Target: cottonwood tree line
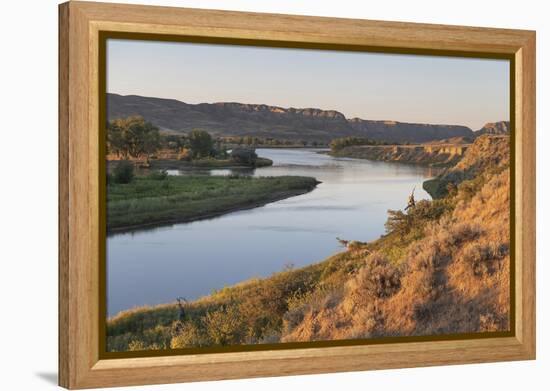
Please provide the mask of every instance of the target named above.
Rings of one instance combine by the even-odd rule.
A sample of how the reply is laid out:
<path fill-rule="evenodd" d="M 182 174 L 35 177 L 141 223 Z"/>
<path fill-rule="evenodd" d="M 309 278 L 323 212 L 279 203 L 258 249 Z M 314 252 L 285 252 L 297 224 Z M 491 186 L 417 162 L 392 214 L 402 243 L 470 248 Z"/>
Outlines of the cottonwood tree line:
<path fill-rule="evenodd" d="M 348 137 L 337 138 L 332 140 L 329 145 L 332 151 L 337 151 L 349 146 L 355 146 L 372 145 L 370 146 L 379 145 L 391 145 L 385 141 L 369 139 L 364 137 L 355 137 L 352 136 Z M 399 144 L 396 141 L 390 144 Z"/>
<path fill-rule="evenodd" d="M 209 157 L 226 158 L 225 149 L 233 147 L 255 147 L 260 145 L 271 146 L 306 146 L 317 147 L 326 146 L 326 142 L 316 141 L 276 139 L 271 137 L 264 138 L 252 136 L 225 136 L 214 139 L 207 131 L 196 129 L 185 135 L 162 134 L 157 127 L 140 116 L 133 116 L 111 120 L 107 124 L 107 154 L 115 155 L 124 160 L 129 159 L 149 158 L 162 149 L 171 150 L 177 153 L 188 151 L 190 159 L 197 159 Z"/>
<path fill-rule="evenodd" d="M 212 137 L 208 132 L 201 130 L 193 130 L 187 135 L 182 136 L 174 135 L 162 135 L 158 127 L 138 116 L 127 117 L 129 118 L 116 119 L 108 122 L 107 127 L 107 152 L 118 156 L 124 159 L 148 158 L 163 148 L 169 149 L 179 152 L 185 149 L 189 150 L 190 157 L 195 158 L 202 158 L 216 155 L 221 149 L 220 147 L 216 148 L 215 142 Z"/>

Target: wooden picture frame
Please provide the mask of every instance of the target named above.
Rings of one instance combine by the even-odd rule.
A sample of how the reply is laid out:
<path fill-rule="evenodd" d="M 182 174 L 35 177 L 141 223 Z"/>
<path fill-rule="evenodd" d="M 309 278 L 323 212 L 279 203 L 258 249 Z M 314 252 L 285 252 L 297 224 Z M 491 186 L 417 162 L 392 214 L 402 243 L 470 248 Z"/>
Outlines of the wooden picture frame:
<path fill-rule="evenodd" d="M 533 31 L 281 15 L 70 1 L 59 6 L 59 354 L 59 384 L 69 389 L 303 374 L 531 359 L 535 359 L 535 35 Z M 101 59 L 100 36 L 105 31 L 118 33 L 153 34 L 169 38 L 188 37 L 202 42 L 235 40 L 255 45 L 331 48 L 351 50 L 425 54 L 437 53 L 470 57 L 509 57 L 514 65 L 511 78 L 514 108 L 511 118 L 515 148 L 514 158 L 515 178 L 511 188 L 514 196 L 515 243 L 512 282 L 514 328 L 510 334 L 496 338 L 442 339 L 340 346 L 125 358 L 103 358 L 99 348 L 103 323 L 98 298 L 102 298 L 100 256 L 105 244 L 101 239 L 105 229 L 100 225 L 102 209 L 98 196 L 102 190 L 100 162 L 104 155 L 100 141 L 100 77 L 99 66 Z"/>

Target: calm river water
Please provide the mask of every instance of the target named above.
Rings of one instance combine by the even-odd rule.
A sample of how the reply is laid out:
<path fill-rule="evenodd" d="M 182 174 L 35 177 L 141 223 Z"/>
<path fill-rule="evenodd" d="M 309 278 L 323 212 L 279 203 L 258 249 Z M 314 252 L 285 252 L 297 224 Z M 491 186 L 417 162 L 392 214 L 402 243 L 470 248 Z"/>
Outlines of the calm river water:
<path fill-rule="evenodd" d="M 320 261 L 342 249 L 335 237 L 351 240 L 369 241 L 383 235 L 387 209 L 404 209 L 409 194 L 414 186 L 416 199 L 430 198 L 422 189 L 422 181 L 436 174 L 428 168 L 406 165 L 345 158 L 335 158 L 306 149 L 257 149 L 258 155 L 272 159 L 274 166 L 237 172 L 257 176 L 302 175 L 314 177 L 323 182 L 309 193 L 269 204 L 255 209 L 236 212 L 212 219 L 110 236 L 107 242 L 107 291 L 109 317 L 131 307 L 171 302 L 180 296 L 191 300 L 210 293 L 214 290 L 254 277 L 264 277 L 281 270 L 288 264 L 298 267 Z M 226 170 L 194 171 L 193 174 L 226 175 L 235 171 Z M 191 172 L 170 171 L 174 175 L 187 175 Z"/>

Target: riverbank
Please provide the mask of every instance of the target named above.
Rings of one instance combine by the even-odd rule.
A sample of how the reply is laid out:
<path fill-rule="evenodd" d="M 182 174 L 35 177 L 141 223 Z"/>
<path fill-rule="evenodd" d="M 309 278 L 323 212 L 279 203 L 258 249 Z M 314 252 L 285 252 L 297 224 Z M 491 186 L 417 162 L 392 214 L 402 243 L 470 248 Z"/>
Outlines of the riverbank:
<path fill-rule="evenodd" d="M 267 278 L 251 280 L 222 289 L 185 305 L 184 321 L 179 321 L 180 312 L 176 303 L 140 308 L 121 312 L 107 321 L 107 342 L 109 351 L 139 350 L 285 342 L 295 342 L 375 337 L 450 334 L 509 330 L 509 193 L 509 152 L 506 141 L 480 138 L 444 178 L 456 187 L 438 200 L 423 200 L 407 211 L 390 211 L 386 225 L 386 234 L 377 240 L 366 243 L 352 241 L 346 242 L 347 249 L 320 262 L 299 269 L 282 271 Z"/>
<path fill-rule="evenodd" d="M 273 202 L 312 191 L 319 183 L 315 178 L 296 176 L 266 177 L 257 178 L 236 176 L 168 176 L 161 179 L 149 176 L 138 176 L 130 184 L 109 184 L 107 191 L 107 233 L 132 231 L 144 228 L 193 221 L 215 217 L 228 213 L 257 207 Z"/>
<path fill-rule="evenodd" d="M 329 148 L 328 143 L 323 144 L 319 143 L 314 145 L 309 144 L 305 145 L 301 144 L 281 145 L 263 144 L 254 144 L 253 147 L 257 149 L 306 149 L 310 149 Z M 227 147 L 228 149 L 233 148 L 238 148 L 242 146 L 236 145 L 228 144 Z"/>
<path fill-rule="evenodd" d="M 144 167 L 154 170 L 167 170 L 171 169 L 176 170 L 184 170 L 197 168 L 212 169 L 221 169 L 252 168 L 268 167 L 273 165 L 273 160 L 266 158 L 258 157 L 253 164 L 240 163 L 230 159 L 218 159 L 210 158 L 190 160 L 185 160 L 166 158 L 152 159 L 148 162 L 136 160 L 135 162 L 137 166 Z M 108 165 L 109 169 L 115 166 L 121 160 L 109 160 Z"/>
<path fill-rule="evenodd" d="M 269 159 L 258 157 L 253 164 L 238 163 L 231 159 L 203 159 L 187 161 L 179 160 L 153 160 L 150 164 L 150 168 L 155 169 L 181 169 L 194 168 L 217 169 L 249 168 L 254 168 L 267 167 L 273 165 L 273 161 Z"/>
<path fill-rule="evenodd" d="M 369 145 L 349 146 L 328 152 L 329 155 L 336 157 L 343 157 L 381 161 L 423 165 L 435 167 L 450 167 L 456 164 L 462 157 L 470 144 L 420 144 L 418 145 Z"/>

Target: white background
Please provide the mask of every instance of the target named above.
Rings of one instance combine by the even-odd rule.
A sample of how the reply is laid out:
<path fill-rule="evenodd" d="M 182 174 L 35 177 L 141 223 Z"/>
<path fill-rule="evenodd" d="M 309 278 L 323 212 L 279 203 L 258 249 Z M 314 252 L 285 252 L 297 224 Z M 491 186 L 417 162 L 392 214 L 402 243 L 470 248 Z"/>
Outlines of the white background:
<path fill-rule="evenodd" d="M 38 390 L 55 388 L 57 372 L 57 0 L 27 0 L 23 1 L 5 1 L 1 3 L 0 112 L 0 165 L 0 226 L 2 231 L 0 246 L 0 299 L 0 359 L 1 363 L 0 390 Z M 550 167 L 550 138 L 548 134 L 549 23 L 544 1 L 482 1 L 478 0 L 434 1 L 269 0 L 140 1 L 136 3 L 281 13 L 511 28 L 537 29 L 537 167 L 538 231 L 537 256 L 537 299 L 538 359 L 534 361 L 365 372 L 187 384 L 138 388 L 160 390 L 211 390 L 304 389 L 439 390 L 487 390 L 548 389 L 550 367 L 548 333 L 549 306 L 547 301 L 550 283 L 549 266 L 549 208 L 550 190 L 547 178 Z"/>

